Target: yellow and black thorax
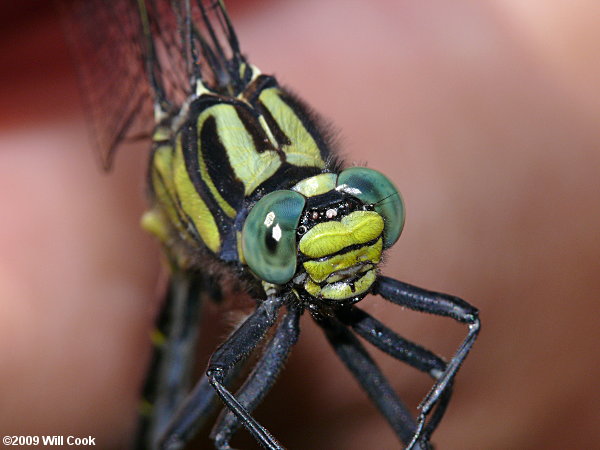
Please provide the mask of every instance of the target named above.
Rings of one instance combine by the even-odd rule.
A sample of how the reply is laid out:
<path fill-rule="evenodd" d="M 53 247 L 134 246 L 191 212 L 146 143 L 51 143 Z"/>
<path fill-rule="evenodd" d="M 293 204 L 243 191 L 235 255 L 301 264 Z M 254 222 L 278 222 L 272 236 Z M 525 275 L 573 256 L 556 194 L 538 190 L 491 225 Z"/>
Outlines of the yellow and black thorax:
<path fill-rule="evenodd" d="M 279 86 L 273 77 L 258 74 L 237 97 L 224 96 L 204 88 L 199 96 L 191 102 L 181 126 L 169 135 L 165 126 L 157 128 L 149 175 L 153 206 L 144 219 L 145 226 L 158 236 L 171 252 L 185 248 L 241 268 L 249 268 L 259 281 L 279 286 L 288 284 L 298 296 L 332 301 L 357 300 L 365 295 L 374 281 L 382 250 L 392 245 L 400 234 L 404 217 L 401 199 L 395 187 L 379 172 L 359 167 L 342 170 L 332 154 L 327 133 L 323 132 L 313 114 L 304 104 Z M 173 254 L 172 258 L 189 261 L 204 261 L 187 254 Z"/>
<path fill-rule="evenodd" d="M 177 236 L 192 246 L 200 245 L 209 250 L 211 254 L 224 261 L 242 261 L 239 237 L 249 206 L 266 193 L 279 189 L 288 189 L 301 180 L 328 170 L 332 165 L 323 133 L 317 128 L 305 106 L 278 86 L 275 78 L 259 75 L 241 94 L 234 98 L 218 94 L 207 90 L 189 105 L 187 117 L 181 126 L 170 135 L 163 124 L 157 130 L 150 170 L 151 191 L 155 210 L 162 213 L 165 231 L 171 228 L 177 231 Z"/>

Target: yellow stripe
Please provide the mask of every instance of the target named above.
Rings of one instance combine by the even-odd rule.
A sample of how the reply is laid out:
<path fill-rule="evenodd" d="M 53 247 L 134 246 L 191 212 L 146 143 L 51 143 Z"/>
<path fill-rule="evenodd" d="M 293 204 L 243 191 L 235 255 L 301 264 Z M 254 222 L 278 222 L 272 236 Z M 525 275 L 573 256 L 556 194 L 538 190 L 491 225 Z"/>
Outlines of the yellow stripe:
<path fill-rule="evenodd" d="M 176 149 L 173 161 L 173 171 L 175 187 L 183 209 L 187 215 L 193 222 L 206 246 L 216 254 L 220 250 L 221 242 L 220 234 L 215 220 L 208 207 L 198 193 L 195 187 L 190 179 L 184 162 L 181 145 L 181 135 L 179 135 L 176 144 Z"/>
<path fill-rule="evenodd" d="M 336 188 L 337 174 L 325 173 L 304 179 L 290 189 L 300 193 L 306 197 L 310 197 L 323 194 Z"/>
<path fill-rule="evenodd" d="M 370 263 L 377 264 L 380 260 L 383 244 L 381 237 L 375 244 L 369 246 L 365 246 L 348 252 L 343 254 L 339 254 L 322 261 L 307 261 L 303 263 L 304 267 L 311 279 L 318 283 L 323 281 L 329 277 L 334 272 L 346 269 L 360 263 Z"/>
<path fill-rule="evenodd" d="M 305 284 L 306 291 L 313 296 L 330 300 L 343 300 L 364 294 L 372 285 L 376 278 L 376 271 L 373 269 L 367 272 L 359 279 L 354 284 L 354 291 L 348 282 L 339 282 L 328 284 L 321 288 L 309 279 Z"/>
<path fill-rule="evenodd" d="M 321 157 L 319 149 L 315 141 L 296 114 L 280 97 L 280 90 L 274 87 L 263 90 L 259 96 L 259 100 L 270 112 L 272 116 L 285 135 L 289 138 L 291 144 L 283 146 L 282 150 L 285 152 L 287 161 L 291 164 L 304 167 L 312 167 L 325 168 L 325 163 Z"/>
<path fill-rule="evenodd" d="M 259 115 L 259 122 L 262 127 L 267 135 L 268 138 L 273 147 L 277 148 L 280 146 L 279 145 L 272 133 L 272 131 L 268 126 L 266 120 L 263 115 Z"/>
<path fill-rule="evenodd" d="M 176 190 L 173 181 L 173 149 L 168 145 L 164 145 L 155 150 L 153 159 L 152 182 L 156 198 L 160 206 L 166 213 L 170 221 L 175 227 L 181 235 L 190 238 L 190 236 L 186 229 L 186 224 L 181 223 L 180 217 L 183 213 L 174 200 L 177 196 Z"/>
<path fill-rule="evenodd" d="M 341 221 L 332 221 L 320 223 L 311 228 L 301 239 L 299 243 L 299 249 L 302 253 L 311 258 L 318 258 L 330 255 L 337 252 L 350 245 L 361 244 L 368 242 L 378 237 L 382 234 L 384 226 L 384 222 L 382 218 L 378 213 L 371 211 L 355 211 L 341 219 Z"/>

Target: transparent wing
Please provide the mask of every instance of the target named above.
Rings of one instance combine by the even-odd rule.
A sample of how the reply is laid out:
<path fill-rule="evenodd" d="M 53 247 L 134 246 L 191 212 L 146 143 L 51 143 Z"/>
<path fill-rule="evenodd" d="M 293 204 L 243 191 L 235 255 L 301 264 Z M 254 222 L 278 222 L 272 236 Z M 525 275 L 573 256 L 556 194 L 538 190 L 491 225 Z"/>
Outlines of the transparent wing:
<path fill-rule="evenodd" d="M 208 88 L 225 95 L 234 95 L 242 90 L 252 71 L 246 69 L 245 60 L 240 53 L 237 40 L 222 1 L 177 0 L 58 0 L 63 17 L 68 38 L 78 67 L 79 77 L 95 149 L 104 168 L 109 169 L 117 149 L 127 143 L 150 137 L 154 124 L 155 112 L 160 111 L 161 119 L 176 114 L 185 100 L 196 90 L 196 84 L 200 79 Z"/>
<path fill-rule="evenodd" d="M 152 95 L 143 62 L 144 54 L 139 36 L 140 21 L 135 2 L 125 1 L 84 0 L 76 2 L 64 2 L 60 3 L 69 42 L 76 61 L 86 114 L 91 128 L 94 147 L 104 168 L 109 169 L 115 151 L 122 142 L 135 135 L 149 134 L 152 128 Z"/>

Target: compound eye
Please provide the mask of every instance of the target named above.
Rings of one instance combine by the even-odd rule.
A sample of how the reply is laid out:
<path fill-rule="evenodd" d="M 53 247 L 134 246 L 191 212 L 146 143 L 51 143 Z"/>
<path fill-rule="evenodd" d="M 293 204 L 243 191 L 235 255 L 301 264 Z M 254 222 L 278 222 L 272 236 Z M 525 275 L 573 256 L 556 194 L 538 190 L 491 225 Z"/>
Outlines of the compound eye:
<path fill-rule="evenodd" d="M 256 203 L 247 216 L 242 232 L 242 248 L 246 263 L 255 275 L 267 282 L 275 284 L 283 284 L 291 280 L 296 270 L 297 251 L 296 246 L 296 231 L 305 203 L 305 198 L 297 192 L 286 190 L 281 190 L 267 194 Z"/>
<path fill-rule="evenodd" d="M 357 198 L 366 204 L 370 204 L 374 206 L 375 211 L 383 217 L 384 221 L 384 247 L 388 248 L 396 242 L 400 235 L 404 225 L 405 217 L 405 210 L 403 201 L 398 190 L 386 176 L 375 170 L 362 167 L 352 167 L 341 172 L 338 178 L 336 189 L 347 193 Z"/>

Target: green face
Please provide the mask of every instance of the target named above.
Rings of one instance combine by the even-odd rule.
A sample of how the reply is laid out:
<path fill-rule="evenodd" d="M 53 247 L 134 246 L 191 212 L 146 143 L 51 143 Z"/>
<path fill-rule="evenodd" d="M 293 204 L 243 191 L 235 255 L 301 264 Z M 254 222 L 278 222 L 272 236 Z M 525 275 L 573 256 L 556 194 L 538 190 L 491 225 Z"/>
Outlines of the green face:
<path fill-rule="evenodd" d="M 257 202 L 248 215 L 242 233 L 242 248 L 245 262 L 256 276 L 264 281 L 278 285 L 286 284 L 293 279 L 294 288 L 321 300 L 342 301 L 364 296 L 376 279 L 376 268 L 384 248 L 388 248 L 399 238 L 404 222 L 404 208 L 402 200 L 395 186 L 383 174 L 371 169 L 357 167 L 345 170 L 338 175 L 324 174 L 302 181 L 291 190 L 276 191 L 267 195 Z M 337 198 L 347 199 L 335 202 L 307 212 L 309 198 L 337 190 Z"/>

